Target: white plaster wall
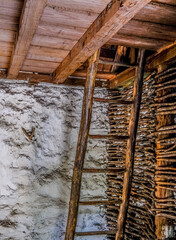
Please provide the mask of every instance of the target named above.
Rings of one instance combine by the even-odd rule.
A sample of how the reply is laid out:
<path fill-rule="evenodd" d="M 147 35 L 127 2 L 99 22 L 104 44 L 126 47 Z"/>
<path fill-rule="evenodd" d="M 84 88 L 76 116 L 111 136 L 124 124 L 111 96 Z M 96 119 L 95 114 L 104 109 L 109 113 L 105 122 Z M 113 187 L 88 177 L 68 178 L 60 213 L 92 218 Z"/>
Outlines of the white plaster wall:
<path fill-rule="evenodd" d="M 63 240 L 66 223 L 73 165 L 80 122 L 83 92 L 83 88 L 75 88 L 45 84 L 35 86 L 22 82 L 0 80 L 0 144 L 1 148 L 0 155 L 0 240 Z M 78 221 L 78 231 L 90 231 L 106 229 L 105 209 L 102 207 L 81 206 Z M 104 174 L 84 174 L 81 198 L 85 200 L 89 199 L 94 200 L 89 196 L 94 196 L 94 199 L 103 199 L 106 195 L 106 178 Z M 105 166 L 107 156 L 106 149 L 106 144 L 95 140 L 89 140 L 87 153 L 85 167 L 101 167 Z M 107 106 L 103 103 L 95 103 L 93 110 L 93 119 L 91 127 L 91 132 L 96 133 L 106 133 L 108 130 Z M 22 131 L 22 127 L 29 131 L 34 127 L 35 133 L 33 140 L 29 141 Z M 105 239 L 105 237 L 100 236 L 98 237 L 88 237 L 76 238 L 84 240 L 92 239 L 96 240 Z M 99 89 L 95 95 L 105 97 L 106 90 Z"/>

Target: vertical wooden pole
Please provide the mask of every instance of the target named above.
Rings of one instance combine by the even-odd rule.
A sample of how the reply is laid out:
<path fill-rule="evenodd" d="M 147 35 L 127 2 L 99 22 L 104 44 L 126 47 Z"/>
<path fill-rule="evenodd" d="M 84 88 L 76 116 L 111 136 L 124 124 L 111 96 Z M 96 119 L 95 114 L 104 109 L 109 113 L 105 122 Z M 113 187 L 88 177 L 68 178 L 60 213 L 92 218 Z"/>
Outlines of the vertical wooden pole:
<path fill-rule="evenodd" d="M 75 232 L 77 220 L 78 211 L 80 196 L 81 183 L 83 166 L 87 144 L 88 135 L 90 127 L 92 111 L 93 97 L 94 92 L 96 75 L 98 66 L 99 53 L 99 49 L 89 60 L 89 66 L 87 72 L 87 77 L 84 92 L 83 104 L 82 109 L 82 114 L 79 134 L 77 146 L 77 148 L 73 173 L 71 192 L 68 217 L 67 223 L 67 227 L 66 231 L 65 240 L 73 240 Z"/>
<path fill-rule="evenodd" d="M 132 105 L 130 120 L 129 125 L 129 138 L 127 142 L 127 148 L 125 164 L 125 170 L 126 168 L 124 175 L 123 184 L 122 201 L 119 212 L 117 224 L 117 229 L 116 240 L 120 240 L 123 239 L 126 222 L 128 208 L 130 196 L 132 180 L 134 164 L 134 157 L 136 140 L 137 130 L 139 115 L 142 93 L 143 79 L 145 63 L 145 50 L 140 50 L 139 55 L 139 64 L 137 70 L 137 75 L 134 81 L 133 98 L 134 103 Z"/>

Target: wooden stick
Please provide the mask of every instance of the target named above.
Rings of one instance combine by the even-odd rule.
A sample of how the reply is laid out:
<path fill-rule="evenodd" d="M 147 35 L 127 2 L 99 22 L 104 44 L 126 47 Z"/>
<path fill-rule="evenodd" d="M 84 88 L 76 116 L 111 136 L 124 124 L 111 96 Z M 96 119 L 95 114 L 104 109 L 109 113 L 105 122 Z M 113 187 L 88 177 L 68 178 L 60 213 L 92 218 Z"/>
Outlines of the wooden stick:
<path fill-rule="evenodd" d="M 128 136 L 124 136 L 110 135 L 89 135 L 89 138 L 94 139 L 105 139 L 116 140 L 120 140 L 118 139 L 122 140 L 125 140 L 129 138 Z"/>
<path fill-rule="evenodd" d="M 123 168 L 115 168 L 101 169 L 87 169 L 89 168 L 85 169 L 87 168 L 83 169 L 83 172 L 86 173 L 118 173 L 116 174 L 120 173 L 122 173 L 126 170 Z"/>
<path fill-rule="evenodd" d="M 142 93 L 143 80 L 145 61 L 145 52 L 144 50 L 140 50 L 139 55 L 139 65 L 137 69 L 137 76 L 134 82 L 133 96 L 134 102 L 132 106 L 130 119 L 129 128 L 129 138 L 127 142 L 127 148 L 125 164 L 126 171 L 124 174 L 123 188 L 122 199 L 122 204 L 121 204 L 118 218 L 117 227 L 116 240 L 120 240 L 123 239 L 126 222 L 128 208 L 131 189 L 132 180 L 134 164 L 134 156 L 136 140 L 137 130 L 139 115 Z"/>
<path fill-rule="evenodd" d="M 117 99 L 114 100 L 110 99 L 98 98 L 94 98 L 94 101 L 101 102 L 111 103 L 120 104 L 132 104 L 133 102 L 132 101 L 118 100 L 119 99 L 115 100 Z"/>
<path fill-rule="evenodd" d="M 99 205 L 105 205 L 118 204 L 122 202 L 119 200 L 101 200 L 97 201 L 93 200 L 95 201 L 80 201 L 80 205 L 94 205 L 92 206 Z"/>
<path fill-rule="evenodd" d="M 158 134 L 156 141 L 156 162 L 155 183 L 156 181 L 155 190 L 155 198 L 160 199 L 173 198 L 173 193 L 172 189 L 167 187 L 167 185 L 162 186 L 157 184 L 156 180 L 159 178 L 164 180 L 162 181 L 167 181 L 167 179 L 172 179 L 173 175 L 172 171 L 169 171 L 168 167 L 172 166 L 171 163 L 174 158 L 174 156 L 172 160 L 169 156 L 169 154 L 167 151 L 166 144 L 164 148 L 162 143 L 174 143 L 174 137 L 172 140 L 172 131 L 174 130 L 169 131 L 168 127 L 174 125 L 174 115 L 169 111 L 164 111 L 160 112 L 161 108 L 159 107 L 168 106 L 174 106 L 173 102 L 168 98 L 172 97 L 173 91 L 172 93 L 172 88 L 164 88 L 156 92 L 156 98 L 155 98 L 157 106 L 156 113 L 156 120 L 157 125 L 156 127 L 161 134 Z M 172 230 L 173 229 L 172 224 L 165 215 L 156 214 L 155 219 L 155 224 L 156 228 L 155 231 L 157 239 L 161 239 L 165 238 L 165 233 L 164 235 L 163 229 L 169 228 Z M 171 83 L 172 76 L 176 73 L 166 74 L 171 71 L 175 71 L 175 69 L 168 69 L 167 70 L 167 65 L 162 64 L 158 70 L 166 69 L 156 77 L 156 83 L 157 88 L 162 87 L 166 85 L 170 82 Z M 158 214 L 162 212 L 162 206 L 157 204 L 155 201 L 155 206 L 158 210 Z M 161 149 L 164 150 L 165 155 L 161 155 Z"/>
<path fill-rule="evenodd" d="M 116 232 L 116 231 L 102 230 L 104 231 L 99 231 L 85 232 L 78 232 L 77 231 L 76 236 L 86 236 L 101 235 L 108 235 L 106 234 L 110 235 L 114 235 Z"/>
<path fill-rule="evenodd" d="M 87 144 L 88 135 L 90 127 L 92 111 L 93 95 L 94 94 L 95 82 L 96 75 L 98 64 L 99 55 L 99 51 L 97 51 L 89 60 L 89 66 L 87 72 L 87 78 L 85 87 L 84 92 L 83 104 L 82 109 L 82 114 L 79 134 L 76 154 L 75 161 L 75 166 L 74 164 L 72 183 L 70 200 L 68 218 L 67 223 L 67 227 L 66 231 L 65 240 L 73 240 L 75 232 L 77 220 L 78 212 L 78 208 L 80 196 L 81 182 L 84 160 Z"/>

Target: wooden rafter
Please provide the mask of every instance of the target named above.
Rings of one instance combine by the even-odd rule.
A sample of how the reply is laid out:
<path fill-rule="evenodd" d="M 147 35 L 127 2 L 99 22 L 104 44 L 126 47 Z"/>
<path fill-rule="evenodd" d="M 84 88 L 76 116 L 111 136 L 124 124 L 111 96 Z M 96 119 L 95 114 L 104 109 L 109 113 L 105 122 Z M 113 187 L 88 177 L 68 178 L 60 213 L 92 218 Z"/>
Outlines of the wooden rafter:
<path fill-rule="evenodd" d="M 148 3 L 152 0 L 124 0 L 122 1 L 112 0 L 110 4 L 109 4 L 92 24 L 81 38 L 75 45 L 73 48 L 56 70 L 54 74 L 56 83 L 63 82 L 69 76 L 98 49 L 104 45 L 112 37 L 130 20 Z"/>
<path fill-rule="evenodd" d="M 158 39 L 153 38 L 130 35 L 121 34 L 117 33 L 108 41 L 108 44 L 113 45 L 120 45 L 130 47 L 142 48 L 152 50 L 156 50 L 154 51 L 161 49 L 162 47 L 167 45 L 173 42 L 173 41 Z"/>
<path fill-rule="evenodd" d="M 32 40 L 34 34 L 36 30 L 41 16 L 46 5 L 47 0 L 26 0 L 24 4 L 24 5 L 20 21 L 19 31 L 18 34 L 14 48 L 14 50 L 12 54 L 11 61 L 8 73 L 8 78 L 15 78 L 17 77 L 23 63 L 26 56 Z"/>
<path fill-rule="evenodd" d="M 19 72 L 18 76 L 16 79 L 18 80 L 25 81 L 30 84 L 36 85 L 39 83 L 53 83 L 53 78 L 51 75 L 45 74 L 36 74 L 25 72 Z M 70 76 L 64 83 L 64 85 L 69 86 L 82 86 L 84 87 L 86 82 L 85 79 L 85 78 L 80 77 L 76 77 Z M 104 79 L 101 80 L 101 79 L 96 78 L 95 85 L 97 87 L 109 88 L 109 81 Z M 4 70 L 0 70 L 0 79 L 7 80 L 8 80 L 7 76 L 7 72 Z"/>
<path fill-rule="evenodd" d="M 129 125 L 129 138 L 127 142 L 127 147 L 125 165 L 125 171 L 123 181 L 122 202 L 120 207 L 118 219 L 117 224 L 117 229 L 116 240 L 121 240 L 123 239 L 126 222 L 128 208 L 131 189 L 132 180 L 134 164 L 134 158 L 136 139 L 138 123 L 140 107 L 142 94 L 143 78 L 145 62 L 145 57 L 144 59 L 145 51 L 141 49 L 139 56 L 140 56 L 139 67 L 138 65 L 137 75 L 134 82 L 133 97 L 133 101 Z"/>

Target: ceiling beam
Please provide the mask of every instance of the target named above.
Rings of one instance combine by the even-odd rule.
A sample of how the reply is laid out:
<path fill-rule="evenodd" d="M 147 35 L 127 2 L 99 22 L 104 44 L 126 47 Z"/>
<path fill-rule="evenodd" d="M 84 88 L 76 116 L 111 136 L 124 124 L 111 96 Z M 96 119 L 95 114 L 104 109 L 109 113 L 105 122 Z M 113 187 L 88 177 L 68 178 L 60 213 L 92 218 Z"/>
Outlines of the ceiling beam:
<path fill-rule="evenodd" d="M 53 79 L 52 75 L 46 74 L 40 74 L 25 72 L 24 71 L 22 72 L 20 71 L 18 75 L 15 79 L 16 80 L 21 80 L 22 82 L 26 81 L 28 84 L 35 85 L 42 83 L 49 83 L 53 84 Z M 80 86 L 85 86 L 85 83 L 86 81 L 84 77 L 79 77 L 71 76 L 65 81 L 64 81 L 63 85 L 75 87 Z M 109 88 L 109 81 L 106 79 L 100 79 L 96 78 L 95 85 L 96 87 L 105 88 Z M 8 80 L 13 81 L 7 77 L 7 72 L 4 70 L 0 70 L 0 79 L 4 80 Z"/>
<path fill-rule="evenodd" d="M 32 40 L 34 34 L 36 30 L 41 16 L 46 5 L 47 0 L 26 0 L 24 4 L 23 9 L 20 20 L 19 29 L 15 44 L 14 49 L 12 53 L 10 65 L 8 73 L 8 78 L 15 78 L 17 77 L 23 63 L 26 56 Z"/>
<path fill-rule="evenodd" d="M 83 63 L 92 55 L 93 55 L 95 51 L 104 45 L 112 37 L 129 21 L 147 4 L 152 0 L 121 0 L 123 1 L 112 0 L 98 17 L 87 30 L 77 43 L 75 45 L 63 61 L 56 70 L 54 74 L 56 83 L 60 83 L 64 81 L 69 76 Z"/>
<path fill-rule="evenodd" d="M 109 40 L 107 44 L 112 45 L 118 45 L 130 47 L 139 48 L 143 48 L 149 50 L 154 50 L 156 51 L 162 48 L 163 47 L 168 45 L 172 43 L 174 41 L 169 40 L 165 40 L 153 38 L 149 38 L 138 36 L 133 35 L 129 35 L 121 34 L 117 33 Z"/>

